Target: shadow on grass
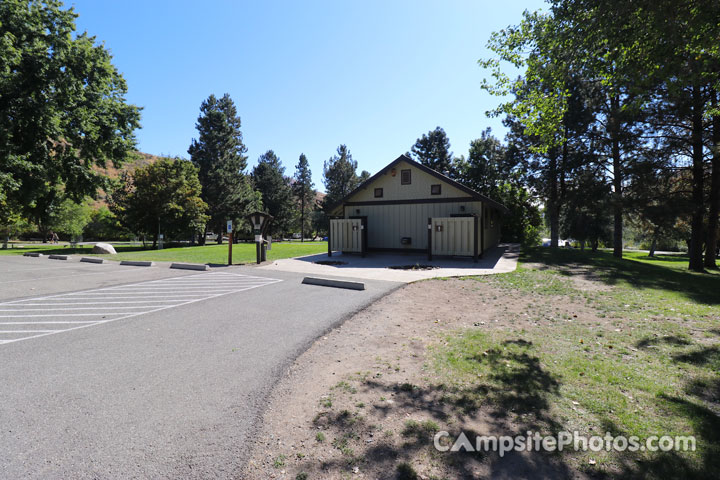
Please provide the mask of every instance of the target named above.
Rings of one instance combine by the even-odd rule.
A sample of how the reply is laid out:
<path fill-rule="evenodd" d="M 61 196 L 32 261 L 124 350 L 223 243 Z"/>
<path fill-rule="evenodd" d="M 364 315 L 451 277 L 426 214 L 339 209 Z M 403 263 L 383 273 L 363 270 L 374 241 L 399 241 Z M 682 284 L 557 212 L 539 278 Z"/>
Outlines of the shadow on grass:
<path fill-rule="evenodd" d="M 720 305 L 720 275 L 700 274 L 659 265 L 654 265 L 626 259 L 617 259 L 607 252 L 595 252 L 566 249 L 534 248 L 524 252 L 522 261 L 541 264 L 546 268 L 556 268 L 562 273 L 572 275 L 577 267 L 580 267 L 581 274 L 610 285 L 614 285 L 623 282 L 637 289 L 657 289 L 681 294 L 690 300 L 707 305 Z"/>
<path fill-rule="evenodd" d="M 649 457 L 641 460 L 635 455 L 627 452 L 619 455 L 620 473 L 607 478 L 657 478 L 716 479 L 720 470 L 720 379 L 717 375 L 720 370 L 720 349 L 716 346 L 702 346 L 689 341 L 685 338 L 674 336 L 646 337 L 635 344 L 641 349 L 662 344 L 669 346 L 671 351 L 658 351 L 657 355 L 669 355 L 675 362 L 687 363 L 706 368 L 710 376 L 689 378 L 684 389 L 685 396 L 659 394 L 655 400 L 660 411 L 668 412 L 678 418 L 682 418 L 691 425 L 691 430 L 678 435 L 694 435 L 700 456 L 693 457 L 674 450 L 665 452 L 661 451 L 653 452 Z M 606 430 L 616 435 L 623 434 L 617 426 L 608 421 L 609 425 L 605 426 Z M 648 434 L 664 435 L 670 432 L 650 432 Z"/>
<path fill-rule="evenodd" d="M 667 335 L 669 336 L 657 337 L 646 337 L 636 342 L 635 346 L 638 348 L 644 349 L 652 346 L 656 346 L 662 344 L 677 346 L 686 346 L 691 344 L 691 342 L 685 338 L 679 336 L 673 335 Z"/>
<path fill-rule="evenodd" d="M 591 477 L 601 479 L 680 479 L 687 480 L 716 479 L 720 464 L 717 447 L 718 443 L 718 435 L 717 426 L 718 419 L 704 408 L 686 400 L 662 395 L 657 400 L 663 408 L 668 408 L 680 415 L 687 416 L 696 427 L 694 433 L 697 440 L 697 447 L 702 448 L 703 452 L 699 461 L 694 461 L 681 452 L 673 450 L 653 452 L 644 457 L 629 451 L 615 453 L 614 465 L 611 471 L 593 471 Z M 603 432 L 608 432 L 615 437 L 622 436 L 627 438 L 631 435 L 619 427 L 611 420 L 606 417 L 600 420 Z M 684 444 L 682 440 L 678 440 L 679 446 Z M 663 432 L 658 432 L 659 436 L 663 436 Z M 701 442 L 709 448 L 700 445 Z M 645 438 L 639 440 L 644 443 Z"/>
<path fill-rule="evenodd" d="M 655 255 L 654 257 L 650 257 L 646 255 L 642 256 L 633 256 L 632 258 L 639 260 L 650 262 L 670 262 L 680 264 L 688 264 L 689 260 L 688 256 L 684 254 L 678 254 L 674 255 Z"/>
<path fill-rule="evenodd" d="M 714 479 L 716 479 L 720 470 L 720 417 L 713 411 L 695 401 L 674 396 L 660 395 L 657 400 L 663 408 L 668 408 L 678 415 L 686 418 L 693 425 L 692 433 L 696 437 L 697 447 L 701 454 L 698 462 L 693 462 L 674 451 L 666 452 L 656 452 L 650 461 L 635 464 L 633 468 L 625 468 L 633 477 L 652 478 Z"/>
<path fill-rule="evenodd" d="M 716 346 L 710 346 L 708 347 L 703 347 L 687 352 L 680 353 L 673 355 L 673 359 L 680 362 L 690 363 L 696 365 L 706 366 L 711 368 L 714 372 L 720 372 L 720 348 Z"/>
<path fill-rule="evenodd" d="M 376 378 L 365 379 L 358 388 L 361 393 L 380 400 L 370 407 L 370 413 L 329 410 L 318 414 L 314 421 L 315 426 L 325 432 L 332 445 L 342 453 L 341 458 L 323 461 L 319 469 L 321 474 L 339 476 L 349 473 L 354 466 L 379 478 L 414 478 L 413 461 L 418 458 L 430 459 L 430 463 L 440 464 L 452 479 L 478 478 L 478 472 L 501 478 L 573 478 L 571 471 L 558 454 L 511 452 L 501 457 L 496 452 L 438 451 L 434 446 L 434 433 L 447 430 L 449 436 L 444 444 L 450 446 L 462 432 L 474 446 L 477 437 L 484 435 L 524 435 L 527 430 L 558 432 L 561 426 L 549 415 L 549 396 L 557 393 L 560 382 L 544 369 L 537 358 L 531 354 L 532 344 L 522 339 L 507 341 L 503 347 L 467 357 L 468 361 L 477 363 L 478 367 L 493 372 L 481 383 L 454 385 L 436 385 L 426 388 L 406 383 L 402 384 L 388 383 Z M 382 433 L 382 423 L 390 417 L 397 420 L 398 412 L 410 412 L 401 431 L 388 436 Z M 303 470 L 312 472 L 316 465 L 308 461 Z M 465 428 L 458 427 L 458 420 L 463 421 Z M 356 454 L 355 449 L 362 450 L 362 455 Z"/>

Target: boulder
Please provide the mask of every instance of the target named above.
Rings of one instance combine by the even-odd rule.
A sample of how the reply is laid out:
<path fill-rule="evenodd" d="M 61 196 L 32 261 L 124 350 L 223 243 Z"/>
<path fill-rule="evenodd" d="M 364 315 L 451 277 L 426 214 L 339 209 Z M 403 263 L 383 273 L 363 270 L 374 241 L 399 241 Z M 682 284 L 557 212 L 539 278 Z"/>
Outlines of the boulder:
<path fill-rule="evenodd" d="M 113 246 L 109 244 L 105 243 L 98 243 L 94 245 L 94 246 L 91 253 L 96 254 L 117 254 L 117 253 Z"/>

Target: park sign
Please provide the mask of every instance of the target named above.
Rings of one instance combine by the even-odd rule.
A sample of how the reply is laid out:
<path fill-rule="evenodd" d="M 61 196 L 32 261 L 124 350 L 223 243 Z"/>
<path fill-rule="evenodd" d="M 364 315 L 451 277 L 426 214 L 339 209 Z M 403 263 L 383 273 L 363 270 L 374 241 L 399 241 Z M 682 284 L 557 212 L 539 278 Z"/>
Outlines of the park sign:
<path fill-rule="evenodd" d="M 266 254 L 266 242 L 263 237 L 274 217 L 264 212 L 257 211 L 250 214 L 246 217 L 251 226 L 255 237 L 257 261 L 258 264 L 265 260 Z"/>

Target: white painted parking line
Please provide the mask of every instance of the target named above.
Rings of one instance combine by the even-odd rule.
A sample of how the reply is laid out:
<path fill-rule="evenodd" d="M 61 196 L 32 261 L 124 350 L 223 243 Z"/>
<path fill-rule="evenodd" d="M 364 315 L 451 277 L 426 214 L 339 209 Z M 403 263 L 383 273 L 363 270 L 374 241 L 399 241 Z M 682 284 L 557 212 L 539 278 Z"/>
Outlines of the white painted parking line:
<path fill-rule="evenodd" d="M 0 330 L 0 334 L 15 334 L 19 333 L 28 334 L 46 334 L 56 332 L 53 330 L 24 330 L 8 331 L 4 331 Z M 9 343 L 6 341 L 2 343 Z M 14 339 L 16 341 L 20 339 Z"/>
<path fill-rule="evenodd" d="M 52 303 L 31 303 L 21 304 L 24 306 L 46 306 L 69 305 L 95 305 L 118 304 L 124 305 L 127 304 L 138 303 L 142 304 L 149 303 L 163 303 L 169 306 L 182 303 L 182 301 L 151 300 L 146 300 L 144 301 L 123 301 L 115 302 L 103 301 L 99 302 L 95 301 L 83 302 L 74 302 Z"/>
<path fill-rule="evenodd" d="M 39 322 L 36 321 L 32 322 L 0 322 L 0 325 L 19 325 L 40 324 L 42 325 L 47 324 L 87 324 L 91 323 L 95 324 L 99 322 L 95 321 L 59 321 Z"/>
<path fill-rule="evenodd" d="M 28 279 L 23 279 L 8 281 L 0 282 L 0 284 L 14 283 L 23 282 L 36 282 L 39 280 L 36 278 L 32 278 Z M 72 274 L 73 278 L 77 277 L 97 275 L 107 275 L 107 272 L 94 272 L 92 273 Z M 42 277 L 42 280 L 61 279 L 67 279 L 69 275 L 64 275 L 62 276 L 46 277 Z M 126 270 L 124 271 L 114 271 L 113 274 L 126 273 L 134 273 L 131 271 Z M 54 270 L 67 270 L 67 268 L 58 268 Z"/>
<path fill-rule="evenodd" d="M 75 310 L 82 310 L 123 309 L 131 309 L 146 308 L 139 304 L 138 306 L 119 306 L 103 307 L 99 306 L 95 307 L 68 307 L 51 309 L 47 308 L 35 308 L 25 309 L 21 308 L 7 309 L 0 309 L 0 312 L 11 312 L 34 311 L 56 311 L 60 310 L 64 311 Z M 24 304 L 18 307 L 26 306 Z"/>
<path fill-rule="evenodd" d="M 212 272 L 104 288 L 10 301 L 0 303 L 0 329 L 0 345 L 125 319 L 222 296 L 266 286 L 282 280 L 222 272 Z M 22 330 L 9 329 L 13 325 L 22 326 Z M 87 317 L 76 320 L 67 317 Z M 59 326 L 53 330 L 47 328 L 55 325 Z M 33 330 L 27 327 L 40 327 Z"/>
<path fill-rule="evenodd" d="M 44 317 L 57 317 L 80 316 L 95 316 L 118 315 L 124 315 L 128 312 L 113 313 L 104 312 L 100 313 L 93 313 L 71 314 L 60 314 L 56 313 L 46 314 L 15 315 L 0 315 L 0 318 L 28 318 L 35 317 L 39 318 Z"/>
<path fill-rule="evenodd" d="M 68 294 L 68 296 L 79 295 L 89 296 L 94 295 L 100 296 L 115 295 L 123 295 L 128 296 L 128 294 L 137 293 L 154 293 L 150 291 L 136 290 L 138 291 L 110 292 L 84 293 L 85 294 Z M 204 294 L 180 294 L 176 295 L 150 295 L 154 298 L 169 297 L 173 297 L 204 296 Z M 127 298 L 134 298 L 134 295 L 131 295 Z"/>

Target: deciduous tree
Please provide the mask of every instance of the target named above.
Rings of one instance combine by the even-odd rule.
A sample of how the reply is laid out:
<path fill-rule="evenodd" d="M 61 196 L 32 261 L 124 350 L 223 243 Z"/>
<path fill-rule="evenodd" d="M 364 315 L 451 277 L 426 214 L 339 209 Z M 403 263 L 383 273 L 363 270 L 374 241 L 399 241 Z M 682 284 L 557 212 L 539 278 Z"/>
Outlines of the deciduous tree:
<path fill-rule="evenodd" d="M 3 0 L 0 4 L 0 224 L 14 212 L 33 218 L 43 231 L 50 212 L 66 197 L 80 202 L 85 196 L 95 197 L 99 187 L 106 187 L 106 179 L 92 167 L 111 164 L 118 166 L 135 146 L 134 130 L 139 127 L 140 109 L 126 102 L 127 84 L 113 64 L 109 50 L 86 33 L 75 34 L 77 13 L 71 8 L 66 10 L 59 0 Z"/>
<path fill-rule="evenodd" d="M 121 185 L 110 197 L 110 208 L 125 227 L 137 234 L 153 238 L 153 247 L 157 245 L 158 233 L 163 233 L 166 238 L 175 238 L 188 237 L 203 231 L 208 218 L 206 214 L 208 206 L 201 198 L 201 188 L 196 167 L 188 160 L 164 158 L 155 163 L 139 168 L 132 173 L 124 173 Z"/>

